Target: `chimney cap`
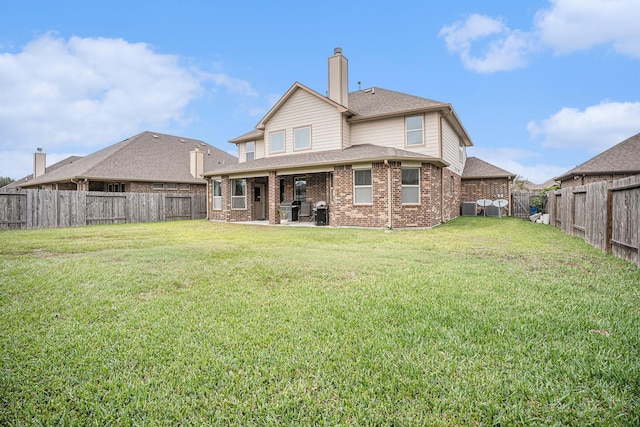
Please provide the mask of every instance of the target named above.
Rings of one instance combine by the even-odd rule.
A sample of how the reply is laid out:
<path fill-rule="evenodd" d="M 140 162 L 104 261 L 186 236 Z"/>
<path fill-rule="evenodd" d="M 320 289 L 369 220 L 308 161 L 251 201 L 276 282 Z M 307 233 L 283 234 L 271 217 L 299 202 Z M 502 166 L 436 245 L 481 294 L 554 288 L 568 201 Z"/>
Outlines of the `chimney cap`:
<path fill-rule="evenodd" d="M 38 152 L 42 152 L 43 150 L 43 148 L 39 147 L 37 149 Z"/>
<path fill-rule="evenodd" d="M 341 55 L 342 53 L 342 49 L 341 47 L 338 47 L 334 48 L 334 54 L 337 55 Z"/>

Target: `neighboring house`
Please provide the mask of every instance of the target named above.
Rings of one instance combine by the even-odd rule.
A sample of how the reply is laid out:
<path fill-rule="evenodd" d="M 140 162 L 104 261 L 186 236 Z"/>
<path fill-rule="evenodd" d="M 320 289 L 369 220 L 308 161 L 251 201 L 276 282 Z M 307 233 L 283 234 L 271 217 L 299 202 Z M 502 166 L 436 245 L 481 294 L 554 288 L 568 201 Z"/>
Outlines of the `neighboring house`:
<path fill-rule="evenodd" d="M 616 145 L 558 177 L 554 180 L 561 182 L 561 188 L 573 187 L 599 181 L 606 181 L 610 184 L 615 180 L 638 174 L 640 174 L 640 133 L 631 137 Z"/>
<path fill-rule="evenodd" d="M 40 152 L 34 154 L 34 173 L 32 177 L 26 177 L 3 188 L 33 188 L 53 190 L 69 190 L 115 192 L 139 192 L 172 191 L 187 193 L 206 194 L 206 181 L 202 176 L 203 170 L 209 170 L 220 164 L 234 164 L 238 162 L 236 157 L 201 141 L 146 131 L 84 157 L 69 158 L 45 169 L 45 154 Z"/>
<path fill-rule="evenodd" d="M 466 161 L 462 177 L 462 202 L 474 202 L 483 199 L 495 200 L 500 199 L 510 200 L 510 196 L 512 189 L 512 182 L 516 175 L 475 157 L 468 157 Z M 507 207 L 508 214 L 511 215 L 511 203 Z"/>
<path fill-rule="evenodd" d="M 408 227 L 430 227 L 459 216 L 461 203 L 461 182 L 466 159 L 466 148 L 473 143 L 450 104 L 378 88 L 374 88 L 348 93 L 348 62 L 338 47 L 329 59 L 329 79 L 328 97 L 296 82 L 264 117 L 251 132 L 231 140 L 238 148 L 239 164 L 215 166 L 204 173 L 209 182 L 209 219 L 221 221 L 267 220 L 272 224 L 279 223 L 278 211 L 282 201 L 297 201 L 302 214 L 319 201 L 327 202 L 329 225 L 401 228 Z"/>

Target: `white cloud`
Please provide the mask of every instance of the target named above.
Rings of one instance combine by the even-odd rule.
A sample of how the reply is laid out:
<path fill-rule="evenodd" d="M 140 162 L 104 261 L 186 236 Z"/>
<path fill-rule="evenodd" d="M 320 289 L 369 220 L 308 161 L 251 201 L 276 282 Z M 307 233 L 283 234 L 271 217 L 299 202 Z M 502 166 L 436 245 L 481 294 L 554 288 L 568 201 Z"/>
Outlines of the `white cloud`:
<path fill-rule="evenodd" d="M 618 143 L 640 131 L 640 123 L 638 119 L 640 115 L 640 102 L 631 103 L 611 102 L 603 102 L 597 105 L 590 106 L 583 110 L 572 108 L 564 108 L 548 118 L 537 121 L 531 121 L 527 126 L 530 136 L 534 139 L 541 137 L 543 147 L 564 148 L 578 148 L 590 153 L 598 153 Z"/>
<path fill-rule="evenodd" d="M 179 126 L 191 120 L 184 115 L 188 105 L 208 91 L 220 87 L 229 93 L 241 96 L 257 96 L 250 84 L 222 73 L 214 74 L 199 70 L 182 67 L 177 56 L 157 53 L 146 43 L 131 43 L 121 39 L 72 37 L 66 41 L 50 32 L 32 41 L 17 53 L 0 53 L 0 172 L 0 176 L 21 177 L 30 171 L 30 160 L 26 164 L 23 158 L 30 158 L 36 147 L 43 147 L 53 159 L 56 152 L 73 152 L 77 154 L 87 154 L 104 145 L 113 143 L 147 129 L 162 129 Z"/>
<path fill-rule="evenodd" d="M 478 14 L 472 14 L 463 22 L 459 21 L 449 26 L 442 27 L 438 37 L 444 37 L 449 51 L 459 53 L 464 66 L 469 69 L 480 72 L 489 72 L 504 71 L 522 67 L 527 65 L 527 53 L 532 50 L 530 34 L 517 30 L 512 30 L 501 20 Z M 482 56 L 473 56 L 472 51 L 472 41 L 491 38 Z"/>
<path fill-rule="evenodd" d="M 509 28 L 503 19 L 476 14 L 469 15 L 464 22 L 458 21 L 441 29 L 438 37 L 443 37 L 449 51 L 459 54 L 462 62 L 466 68 L 479 72 L 492 72 L 512 70 L 526 66 L 535 52 L 544 47 L 549 48 L 560 54 L 566 54 L 577 51 L 586 50 L 599 45 L 611 44 L 616 52 L 640 59 L 640 0 L 550 0 L 549 8 L 539 10 L 536 14 L 530 30 L 514 29 Z M 482 54 L 472 55 L 473 47 Z"/>
<path fill-rule="evenodd" d="M 640 58 L 640 2 L 636 0 L 551 0 L 551 8 L 537 12 L 535 19 L 535 26 L 540 35 L 542 41 L 558 53 L 563 54 L 591 48 L 595 46 L 610 43 L 618 53 Z"/>

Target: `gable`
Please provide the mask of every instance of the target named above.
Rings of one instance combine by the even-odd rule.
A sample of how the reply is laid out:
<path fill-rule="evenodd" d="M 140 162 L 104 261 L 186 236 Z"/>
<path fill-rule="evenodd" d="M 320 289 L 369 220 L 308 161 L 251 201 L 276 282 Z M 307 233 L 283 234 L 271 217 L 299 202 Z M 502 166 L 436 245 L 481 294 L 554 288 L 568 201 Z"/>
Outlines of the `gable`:
<path fill-rule="evenodd" d="M 341 130 L 342 114 L 334 104 L 321 99 L 305 90 L 295 89 L 284 102 L 280 103 L 279 108 L 272 113 L 264 124 L 265 156 L 288 154 L 295 152 L 293 144 L 294 138 L 294 130 L 307 127 L 311 129 L 311 151 L 341 149 Z M 269 143 L 272 132 L 281 132 L 285 132 L 285 152 L 271 153 Z"/>

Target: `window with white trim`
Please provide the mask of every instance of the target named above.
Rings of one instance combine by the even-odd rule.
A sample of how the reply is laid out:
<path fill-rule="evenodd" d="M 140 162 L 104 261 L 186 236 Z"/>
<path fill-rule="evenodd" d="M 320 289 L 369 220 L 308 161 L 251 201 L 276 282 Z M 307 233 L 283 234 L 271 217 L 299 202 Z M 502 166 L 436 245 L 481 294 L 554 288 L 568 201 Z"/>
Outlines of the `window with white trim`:
<path fill-rule="evenodd" d="M 231 182 L 232 189 L 231 202 L 231 208 L 241 210 L 246 209 L 246 179 L 232 179 Z"/>
<path fill-rule="evenodd" d="M 164 184 L 162 183 L 153 183 L 152 186 L 153 190 L 163 190 L 164 188 Z"/>
<path fill-rule="evenodd" d="M 179 184 L 179 190 L 190 190 L 190 184 Z"/>
<path fill-rule="evenodd" d="M 293 133 L 294 135 L 294 150 L 298 150 L 309 149 L 311 148 L 311 128 L 309 127 L 294 129 Z"/>
<path fill-rule="evenodd" d="M 246 143 L 245 146 L 246 151 L 245 156 L 246 161 L 251 161 L 255 159 L 255 142 L 251 141 Z"/>
<path fill-rule="evenodd" d="M 178 185 L 175 183 L 168 183 L 166 187 L 169 190 L 176 190 L 178 189 Z"/>
<path fill-rule="evenodd" d="M 222 208 L 222 180 L 220 179 L 217 179 L 213 180 L 213 209 L 216 210 L 221 210 Z"/>
<path fill-rule="evenodd" d="M 406 117 L 405 121 L 406 125 L 406 145 L 411 146 L 424 145 L 423 134 L 423 118 L 422 114 L 417 116 Z"/>
<path fill-rule="evenodd" d="M 285 134 L 283 130 L 278 132 L 273 132 L 269 134 L 269 147 L 270 153 L 279 152 L 285 152 Z"/>
<path fill-rule="evenodd" d="M 354 204 L 372 204 L 372 169 L 355 169 L 354 172 Z"/>
<path fill-rule="evenodd" d="M 420 204 L 420 168 L 402 168 L 402 204 Z"/>

